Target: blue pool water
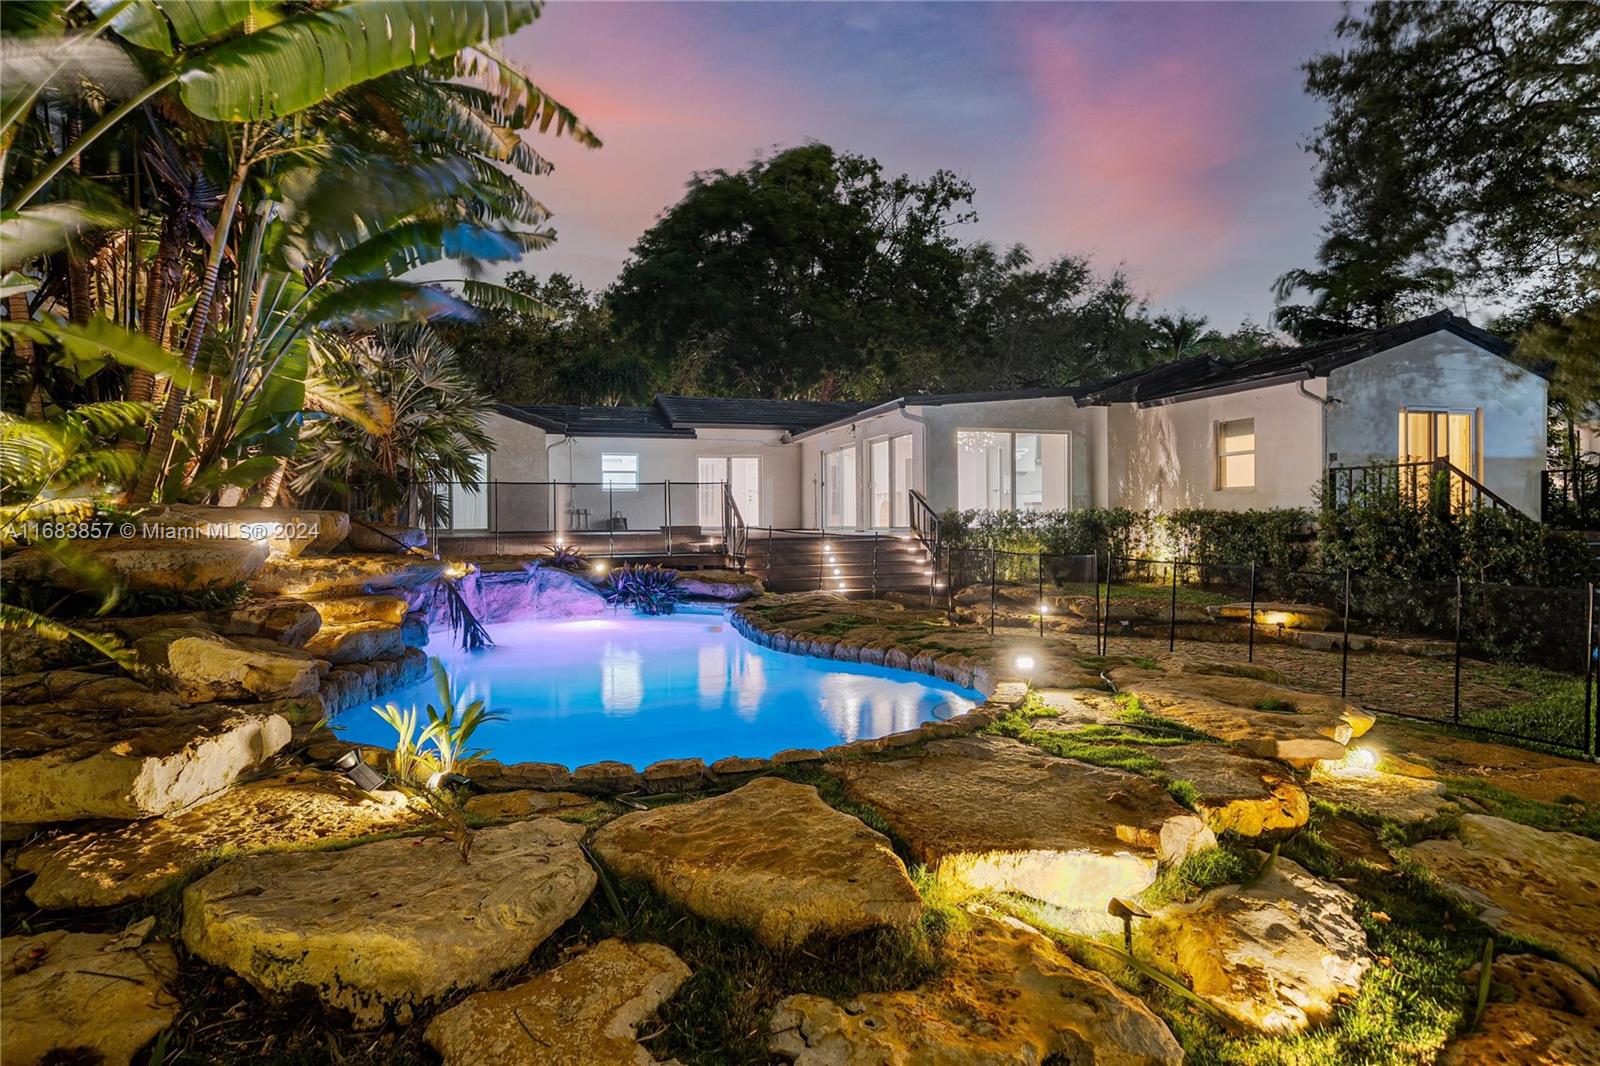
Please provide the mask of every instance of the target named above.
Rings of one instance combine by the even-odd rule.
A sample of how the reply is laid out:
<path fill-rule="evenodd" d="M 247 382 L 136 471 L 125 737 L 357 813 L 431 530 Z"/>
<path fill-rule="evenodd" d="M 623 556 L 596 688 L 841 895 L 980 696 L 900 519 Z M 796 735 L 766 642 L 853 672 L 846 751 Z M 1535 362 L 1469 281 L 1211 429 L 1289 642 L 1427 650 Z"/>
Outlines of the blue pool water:
<path fill-rule="evenodd" d="M 663 758 L 700 757 L 709 762 L 728 755 L 765 756 L 787 748 L 814 748 L 911 729 L 923 722 L 963 714 L 983 699 L 979 693 L 917 673 L 774 652 L 741 637 L 720 613 L 686 612 L 659 619 L 614 614 L 592 619 L 518 622 L 489 627 L 496 646 L 477 652 L 462 652 L 444 631 L 435 632 L 428 652 L 442 657 L 458 690 L 467 687 L 507 719 L 481 726 L 472 744 L 491 749 L 489 757 L 504 762 L 539 761 L 575 766 L 612 758 L 642 767 Z M 340 712 L 333 724 L 347 740 L 392 746 L 394 732 L 366 707 Z M 390 693 L 383 701 L 423 707 L 438 700 L 431 680 Z"/>

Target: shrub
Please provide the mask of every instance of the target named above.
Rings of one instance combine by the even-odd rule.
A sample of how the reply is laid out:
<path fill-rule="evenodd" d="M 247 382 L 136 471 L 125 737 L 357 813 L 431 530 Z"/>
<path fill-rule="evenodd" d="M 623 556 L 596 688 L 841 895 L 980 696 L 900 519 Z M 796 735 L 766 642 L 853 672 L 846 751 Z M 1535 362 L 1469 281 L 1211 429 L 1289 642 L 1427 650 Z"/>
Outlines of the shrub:
<path fill-rule="evenodd" d="M 571 573 L 581 572 L 587 568 L 587 563 L 580 549 L 574 545 L 548 545 L 543 561 L 545 565 Z"/>
<path fill-rule="evenodd" d="M 651 615 L 673 614 L 684 592 L 678 584 L 678 571 L 649 564 L 636 565 L 628 564 L 613 571 L 605 594 L 608 602 L 614 606 L 629 606 L 636 614 Z"/>

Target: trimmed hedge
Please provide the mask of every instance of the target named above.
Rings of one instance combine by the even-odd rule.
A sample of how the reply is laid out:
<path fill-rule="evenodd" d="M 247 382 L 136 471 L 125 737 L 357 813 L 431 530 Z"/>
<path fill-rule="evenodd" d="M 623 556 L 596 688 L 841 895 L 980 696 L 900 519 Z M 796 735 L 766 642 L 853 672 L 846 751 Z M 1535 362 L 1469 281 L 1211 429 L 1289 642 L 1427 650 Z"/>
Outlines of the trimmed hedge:
<path fill-rule="evenodd" d="M 1600 578 L 1595 559 L 1581 535 L 1554 529 L 1497 510 L 1477 509 L 1455 516 L 1443 508 L 1419 507 L 1391 493 L 1353 500 L 1347 507 L 1322 511 L 1287 508 L 1245 511 L 1186 509 L 1169 512 L 1136 511 L 1122 508 L 1032 512 L 947 511 L 941 518 L 944 541 L 949 547 L 1079 556 L 1109 550 L 1117 556 L 1183 560 L 1210 565 L 1247 565 L 1252 562 L 1278 570 L 1349 569 L 1361 575 L 1416 582 L 1453 582 L 1458 573 L 1467 581 L 1528 586 L 1574 588 Z"/>

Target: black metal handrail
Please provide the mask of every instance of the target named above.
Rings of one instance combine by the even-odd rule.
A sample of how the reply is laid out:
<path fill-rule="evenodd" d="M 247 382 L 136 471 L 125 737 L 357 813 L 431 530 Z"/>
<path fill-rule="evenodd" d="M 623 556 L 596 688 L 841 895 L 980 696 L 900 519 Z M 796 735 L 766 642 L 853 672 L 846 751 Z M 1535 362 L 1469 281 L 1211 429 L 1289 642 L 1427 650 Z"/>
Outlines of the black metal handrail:
<path fill-rule="evenodd" d="M 1452 510 L 1487 506 L 1527 520 L 1527 515 L 1472 476 L 1444 458 L 1429 460 L 1328 467 L 1325 478 L 1324 505 L 1337 508 L 1347 505 L 1358 497 L 1370 493 L 1394 493 L 1398 499 L 1410 499 L 1419 507 L 1446 505 Z"/>
<path fill-rule="evenodd" d="M 1592 454 L 1575 458 L 1569 466 L 1549 468 L 1541 472 L 1541 514 L 1544 523 L 1560 528 L 1589 532 L 1600 531 L 1600 457 Z"/>
<path fill-rule="evenodd" d="M 724 553 L 738 571 L 745 572 L 748 550 L 748 526 L 738 507 L 728 483 L 723 482 L 723 537 Z"/>

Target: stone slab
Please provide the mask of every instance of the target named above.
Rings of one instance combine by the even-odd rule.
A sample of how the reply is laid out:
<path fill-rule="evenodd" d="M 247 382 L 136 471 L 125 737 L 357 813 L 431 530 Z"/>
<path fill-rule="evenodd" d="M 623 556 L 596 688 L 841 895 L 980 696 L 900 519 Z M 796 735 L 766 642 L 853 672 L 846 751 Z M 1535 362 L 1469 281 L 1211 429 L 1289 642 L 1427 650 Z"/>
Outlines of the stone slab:
<path fill-rule="evenodd" d="M 539 944 L 579 910 L 595 886 L 596 875 L 579 846 L 582 828 L 546 818 L 475 831 L 470 863 L 462 861 L 453 842 L 438 838 L 385 840 L 336 851 L 247 856 L 229 863 L 186 888 L 183 899 L 183 938 L 190 951 L 209 962 L 232 969 L 264 994 L 280 996 L 308 989 L 328 1007 L 349 1012 L 357 1028 L 375 1027 L 388 1017 L 407 1025 L 417 1008 L 459 990 L 481 987 L 495 974 L 525 962 Z"/>
<path fill-rule="evenodd" d="M 941 879 L 967 890 L 1014 891 L 1064 908 L 1103 912 L 1111 897 L 1136 895 L 1154 881 L 1160 863 L 1175 861 L 1216 842 L 1199 817 L 1177 804 L 1160 784 L 1137 774 L 1050 756 L 1016 740 L 981 736 L 929 742 L 926 755 L 896 760 L 829 764 L 828 770 L 842 780 L 847 796 L 876 809 L 919 860 L 936 869 Z"/>
<path fill-rule="evenodd" d="M 627 815 L 600 828 L 592 843 L 597 854 L 618 875 L 645 880 L 698 915 L 751 928 L 763 941 L 781 948 L 794 948 L 813 935 L 843 935 L 881 926 L 906 928 L 918 922 L 922 899 L 886 839 L 855 818 L 827 806 L 812 787 L 776 778 L 761 778 L 722 796 Z"/>
<path fill-rule="evenodd" d="M 482 1066 L 499 1063 L 537 1063 L 541 1066 L 653 1066 L 657 1061 L 636 1038 L 636 1028 L 690 976 L 689 968 L 669 949 L 661 945 L 608 939 L 553 969 L 507 989 L 475 993 L 433 1019 L 424 1038 L 442 1057 L 444 1066 Z"/>

